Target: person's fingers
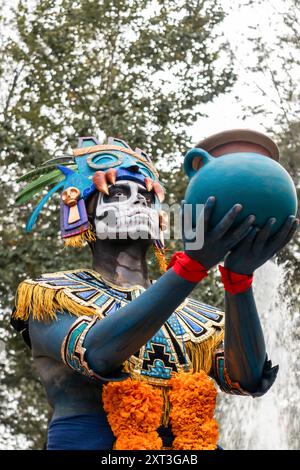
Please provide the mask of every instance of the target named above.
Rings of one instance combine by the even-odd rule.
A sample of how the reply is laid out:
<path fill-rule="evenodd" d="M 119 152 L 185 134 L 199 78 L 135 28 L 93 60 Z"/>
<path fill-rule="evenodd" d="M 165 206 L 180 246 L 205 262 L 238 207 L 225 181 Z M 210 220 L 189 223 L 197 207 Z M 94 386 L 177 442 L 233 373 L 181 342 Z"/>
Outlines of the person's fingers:
<path fill-rule="evenodd" d="M 299 226 L 299 219 L 295 219 L 292 226 L 290 231 L 287 237 L 284 241 L 283 246 L 285 246 L 293 237 Z"/>
<path fill-rule="evenodd" d="M 260 230 L 258 227 L 254 226 L 250 226 L 245 236 L 237 245 L 237 246 L 232 247 L 236 254 L 241 253 L 241 254 L 246 253 L 251 249 L 256 237 Z"/>
<path fill-rule="evenodd" d="M 222 219 L 216 226 L 213 230 L 212 233 L 215 238 L 221 238 L 229 229 L 233 224 L 237 216 L 241 211 L 242 209 L 242 205 L 240 204 L 236 204 L 228 211 Z"/>
<path fill-rule="evenodd" d="M 206 233 L 207 230 L 209 225 L 210 220 L 215 204 L 216 199 L 214 196 L 210 196 L 207 200 L 204 207 L 204 232 Z"/>
<path fill-rule="evenodd" d="M 181 208 L 180 207 L 180 211 L 181 225 L 183 229 L 184 212 L 184 208 L 185 200 L 182 200 L 180 204 Z"/>
<path fill-rule="evenodd" d="M 185 200 L 181 201 L 182 222 L 182 226 L 184 229 L 184 238 L 188 240 L 192 240 L 196 238 L 198 234 L 200 234 L 203 229 L 203 223 L 204 225 L 204 234 L 208 227 L 210 219 L 215 203 L 215 196 L 210 196 L 207 200 L 202 211 L 199 216 L 198 220 L 196 222 L 196 227 L 197 228 L 193 229 L 192 218 L 193 213 L 191 204 L 187 204 Z"/>
<path fill-rule="evenodd" d="M 293 225 L 295 221 L 295 216 L 291 215 L 291 216 L 287 217 L 286 221 L 282 224 L 281 228 L 273 235 L 268 244 L 268 249 L 269 249 L 274 253 L 276 253 L 283 246 L 285 241 L 288 237 Z"/>
<path fill-rule="evenodd" d="M 198 240 L 202 233 L 206 234 L 208 230 L 209 224 L 213 210 L 215 206 L 215 200 L 216 200 L 214 196 L 210 196 L 207 200 L 201 213 L 200 216 L 197 220 L 196 227 L 196 234 L 194 234 Z"/>
<path fill-rule="evenodd" d="M 277 249 L 275 253 L 274 251 L 274 254 L 277 253 L 284 248 L 284 246 L 290 242 L 299 226 L 299 220 L 297 219 L 295 219 L 286 238 Z"/>
<path fill-rule="evenodd" d="M 258 236 L 260 229 L 257 227 L 252 227 L 252 229 L 250 230 L 248 235 L 244 239 L 242 242 L 245 247 L 250 248 L 255 240 L 256 236 Z"/>
<path fill-rule="evenodd" d="M 255 216 L 254 215 L 250 215 L 235 229 L 230 230 L 227 232 L 225 236 L 228 241 L 228 246 L 232 247 L 236 245 L 247 235 L 253 227 L 252 226 L 255 220 Z"/>
<path fill-rule="evenodd" d="M 181 216 L 181 227 L 183 239 L 186 239 L 185 234 L 184 229 L 185 231 L 184 223 L 186 216 L 185 212 L 185 207 L 186 201 L 183 199 L 181 202 L 181 208 L 180 212 Z"/>
<path fill-rule="evenodd" d="M 182 231 L 184 240 L 191 240 L 196 237 L 195 236 L 192 229 L 192 207 L 189 203 L 188 205 L 185 200 L 181 200 L 181 209 L 182 227 Z"/>
<path fill-rule="evenodd" d="M 183 217 L 184 210 L 184 206 L 186 203 L 186 202 L 184 199 L 180 201 L 182 202 L 180 203 L 181 207 L 181 212 L 180 210 L 181 214 L 181 217 Z"/>
<path fill-rule="evenodd" d="M 262 250 L 265 244 L 269 238 L 271 234 L 272 230 L 273 227 L 276 222 L 276 218 L 272 217 L 274 218 L 269 218 L 260 231 L 256 238 L 255 243 L 255 249 Z"/>

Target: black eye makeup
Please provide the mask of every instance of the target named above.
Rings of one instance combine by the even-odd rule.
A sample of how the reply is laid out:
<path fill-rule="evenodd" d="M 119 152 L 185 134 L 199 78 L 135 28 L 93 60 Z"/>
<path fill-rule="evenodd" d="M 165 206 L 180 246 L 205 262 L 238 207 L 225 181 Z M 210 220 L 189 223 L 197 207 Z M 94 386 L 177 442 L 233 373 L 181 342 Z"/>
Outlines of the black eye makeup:
<path fill-rule="evenodd" d="M 103 203 L 107 203 L 119 201 L 124 201 L 130 198 L 131 194 L 131 189 L 129 185 L 125 184 L 120 184 L 116 185 L 111 185 L 109 188 L 109 195 L 103 195 Z M 154 194 L 153 191 L 149 192 L 144 187 L 138 187 L 138 193 L 144 197 L 148 205 L 149 205 L 155 202 Z"/>
<path fill-rule="evenodd" d="M 111 185 L 109 188 L 109 195 L 104 195 L 103 197 L 103 201 L 105 202 L 109 202 L 117 200 L 121 200 L 128 199 L 130 196 L 130 187 L 126 185 L 119 185 L 115 186 Z"/>
<path fill-rule="evenodd" d="M 141 194 L 146 200 L 148 204 L 154 203 L 154 195 L 152 191 L 150 192 L 146 190 L 142 189 L 139 189 L 139 194 Z"/>

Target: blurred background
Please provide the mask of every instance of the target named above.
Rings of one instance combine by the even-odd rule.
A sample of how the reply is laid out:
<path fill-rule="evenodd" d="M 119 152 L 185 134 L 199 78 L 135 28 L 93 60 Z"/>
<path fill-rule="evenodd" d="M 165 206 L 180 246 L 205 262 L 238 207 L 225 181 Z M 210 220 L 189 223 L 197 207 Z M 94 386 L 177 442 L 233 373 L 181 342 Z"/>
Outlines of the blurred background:
<path fill-rule="evenodd" d="M 259 1 L 191 0 L 36 0 L 22 1 L 0 0 L 0 211 L 1 215 L 0 272 L 1 304 L 0 327 L 0 449 L 40 449 L 44 446 L 47 423 L 51 415 L 39 380 L 32 366 L 29 350 L 8 324 L 17 284 L 26 277 L 35 277 L 41 273 L 90 266 L 89 250 L 75 251 L 63 249 L 58 235 L 59 221 L 58 199 L 53 198 L 39 220 L 35 233 L 24 235 L 24 226 L 32 205 L 16 207 L 14 200 L 19 188 L 18 177 L 53 156 L 71 152 L 79 136 L 93 135 L 103 140 L 108 136 L 118 137 L 145 150 L 157 164 L 171 204 L 182 199 L 187 183 L 181 166 L 185 152 L 199 140 L 218 131 L 237 127 L 250 128 L 267 133 L 279 145 L 282 165 L 289 171 L 299 191 L 300 158 L 300 4 L 298 0 Z M 255 294 L 265 333 L 269 357 L 280 366 L 278 379 L 269 393 L 260 399 L 219 395 L 217 413 L 220 426 L 220 445 L 228 449 L 300 449 L 299 360 L 300 314 L 299 309 L 300 231 L 278 258 L 259 269 L 255 277 Z M 214 270 L 194 294 L 203 301 L 223 308 L 223 293 Z M 149 259 L 153 276 L 158 276 L 154 260 Z M 177 249 L 174 242 L 169 242 L 169 250 Z"/>

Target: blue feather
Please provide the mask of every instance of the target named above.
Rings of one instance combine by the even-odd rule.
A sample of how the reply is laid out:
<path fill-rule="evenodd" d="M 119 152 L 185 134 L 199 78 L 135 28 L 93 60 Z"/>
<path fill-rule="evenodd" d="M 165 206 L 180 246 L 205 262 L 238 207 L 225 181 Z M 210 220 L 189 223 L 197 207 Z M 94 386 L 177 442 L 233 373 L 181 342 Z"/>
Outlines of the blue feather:
<path fill-rule="evenodd" d="M 61 165 L 56 165 L 57 169 L 59 169 L 66 177 L 66 178 L 70 176 L 71 175 L 75 174 L 76 172 L 69 168 Z"/>
<path fill-rule="evenodd" d="M 40 212 L 45 204 L 54 193 L 59 189 L 64 186 L 65 182 L 65 179 L 57 184 L 42 198 L 33 211 L 26 225 L 26 231 L 27 233 L 31 231 L 36 222 Z"/>

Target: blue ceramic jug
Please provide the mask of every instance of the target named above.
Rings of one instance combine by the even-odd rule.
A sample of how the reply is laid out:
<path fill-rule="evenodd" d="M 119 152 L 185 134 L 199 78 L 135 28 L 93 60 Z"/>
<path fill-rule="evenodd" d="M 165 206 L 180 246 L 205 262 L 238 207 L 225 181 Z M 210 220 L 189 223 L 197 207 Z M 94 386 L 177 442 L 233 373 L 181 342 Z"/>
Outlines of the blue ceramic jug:
<path fill-rule="evenodd" d="M 218 223 L 229 209 L 236 203 L 242 204 L 243 209 L 236 219 L 235 226 L 251 213 L 256 216 L 256 225 L 262 227 L 269 217 L 276 217 L 277 221 L 273 228 L 273 232 L 277 231 L 289 215 L 296 215 L 297 207 L 297 198 L 295 186 L 288 172 L 278 163 L 262 154 L 249 152 L 229 153 L 223 156 L 213 157 L 206 151 L 200 148 L 194 148 L 186 154 L 184 162 L 184 169 L 190 180 L 185 195 L 186 202 L 194 205 L 199 204 L 204 204 L 209 196 L 216 196 L 216 202 L 211 221 L 212 226 Z"/>

